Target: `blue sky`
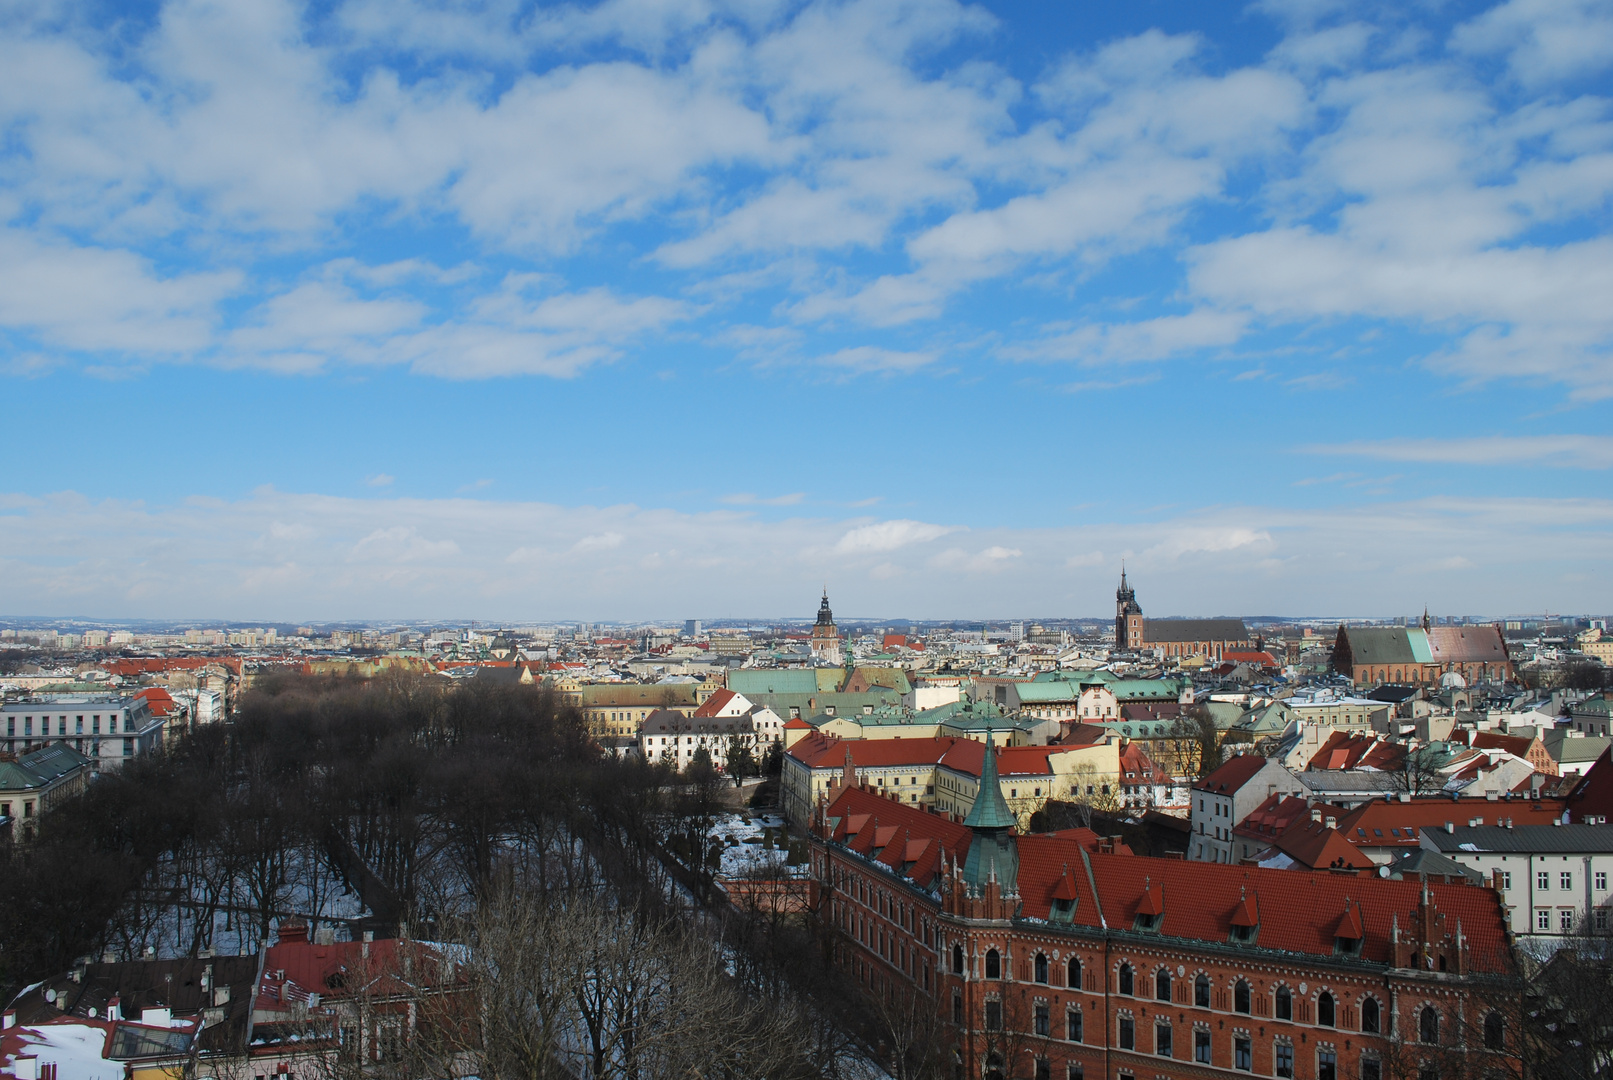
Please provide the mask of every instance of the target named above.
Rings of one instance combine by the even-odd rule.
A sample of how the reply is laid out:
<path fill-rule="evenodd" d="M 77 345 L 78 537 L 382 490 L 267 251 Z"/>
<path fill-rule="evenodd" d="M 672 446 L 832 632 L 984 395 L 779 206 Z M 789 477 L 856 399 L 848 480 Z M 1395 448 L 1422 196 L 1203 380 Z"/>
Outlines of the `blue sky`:
<path fill-rule="evenodd" d="M 1559 0 L 1466 4 L 1007 4 L 634 0 L 578 5 L 190 1 L 149 5 L 0 4 L 0 384 L 8 429 L 0 494 L 0 614 L 301 620 L 345 618 L 629 619 L 808 614 L 823 583 L 846 614 L 905 618 L 1087 615 L 1105 612 L 1123 558 L 1150 614 L 1606 612 L 1610 591 L 1613 359 L 1612 3 Z"/>

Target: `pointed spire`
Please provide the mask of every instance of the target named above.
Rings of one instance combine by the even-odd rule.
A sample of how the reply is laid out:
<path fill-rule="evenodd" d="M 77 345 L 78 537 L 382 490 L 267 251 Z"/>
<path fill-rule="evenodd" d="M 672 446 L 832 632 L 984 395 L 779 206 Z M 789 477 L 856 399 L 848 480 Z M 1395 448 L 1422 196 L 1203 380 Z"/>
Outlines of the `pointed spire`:
<path fill-rule="evenodd" d="M 974 829 L 1012 829 L 1016 823 L 1016 819 L 1001 793 L 992 729 L 988 725 L 979 788 L 973 805 L 963 824 Z"/>

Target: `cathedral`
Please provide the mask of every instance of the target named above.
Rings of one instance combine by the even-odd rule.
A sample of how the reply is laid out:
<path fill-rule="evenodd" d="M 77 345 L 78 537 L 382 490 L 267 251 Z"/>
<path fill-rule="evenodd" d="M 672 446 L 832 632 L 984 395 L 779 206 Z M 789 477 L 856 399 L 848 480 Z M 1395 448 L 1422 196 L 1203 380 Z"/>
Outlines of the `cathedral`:
<path fill-rule="evenodd" d="M 837 627 L 834 621 L 825 588 L 811 636 L 810 647 L 814 657 L 825 662 L 838 665 L 842 660 L 842 651 Z"/>
<path fill-rule="evenodd" d="M 1240 619 L 1145 619 L 1123 567 L 1120 584 L 1116 594 L 1115 650 L 1119 652 L 1152 652 L 1161 658 L 1178 658 L 1197 655 L 1219 659 L 1227 652 L 1251 648 L 1250 635 Z"/>

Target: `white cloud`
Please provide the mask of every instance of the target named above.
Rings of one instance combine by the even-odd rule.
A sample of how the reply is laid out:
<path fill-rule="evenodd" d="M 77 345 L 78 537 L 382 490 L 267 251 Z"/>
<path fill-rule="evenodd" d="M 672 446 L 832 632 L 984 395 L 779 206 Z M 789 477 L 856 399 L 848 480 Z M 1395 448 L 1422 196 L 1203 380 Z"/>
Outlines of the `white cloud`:
<path fill-rule="evenodd" d="M 1492 466 L 1513 464 L 1524 465 L 1540 464 L 1588 469 L 1613 469 L 1613 437 L 1570 434 L 1539 436 L 1493 436 L 1445 439 L 1396 439 L 1313 445 L 1300 448 L 1306 453 L 1360 457 L 1394 461 Z"/>
<path fill-rule="evenodd" d="M 384 487 L 392 485 L 396 478 L 390 474 L 380 473 L 371 476 L 366 479 L 366 484 L 373 487 Z"/>
<path fill-rule="evenodd" d="M 837 554 L 859 554 L 891 551 L 917 543 L 925 543 L 959 530 L 958 526 L 946 526 L 910 520 L 892 520 L 853 528 L 846 532 L 833 547 Z"/>
<path fill-rule="evenodd" d="M 314 618 L 669 618 L 711 606 L 710 581 L 728 581 L 723 608 L 759 616 L 810 615 L 823 581 L 840 608 L 928 617 L 1106 614 L 1122 557 L 1150 614 L 1403 614 L 1428 602 L 1437 611 L 1605 610 L 1613 604 L 1605 567 L 1613 552 L 1613 502 L 1605 499 L 1429 499 L 1306 509 L 1241 506 L 1188 510 L 1151 522 L 1095 519 L 1076 527 L 971 530 L 973 544 L 915 558 L 914 552 L 955 529 L 913 521 L 858 524 L 817 517 L 768 522 L 735 512 L 692 514 L 627 506 L 589 507 L 463 499 L 343 498 L 262 490 L 240 500 L 196 499 L 170 504 L 88 499 L 74 494 L 0 496 L 0 569 L 13 610 L 147 617 Z"/>
<path fill-rule="evenodd" d="M 181 354 L 204 349 L 213 337 L 217 304 L 241 286 L 241 275 L 231 272 L 160 275 L 146 258 L 126 250 L 100 248 L 49 241 L 21 230 L 0 228 L 0 324 L 34 333 L 46 343 L 68 349 L 131 353 Z"/>
<path fill-rule="evenodd" d="M 1072 330 L 1055 327 L 1044 338 L 1006 347 L 1001 352 L 1010 359 L 1067 360 L 1092 364 L 1166 360 L 1182 353 L 1210 347 L 1234 344 L 1243 335 L 1249 320 L 1243 314 L 1204 310 L 1178 316 L 1169 316 L 1129 323 L 1088 324 Z"/>
<path fill-rule="evenodd" d="M 1505 54 L 1513 73 L 1526 84 L 1553 82 L 1593 73 L 1613 63 L 1613 11 L 1604 0 L 1507 0 L 1456 28 L 1450 40 L 1456 50 L 1482 55 Z"/>

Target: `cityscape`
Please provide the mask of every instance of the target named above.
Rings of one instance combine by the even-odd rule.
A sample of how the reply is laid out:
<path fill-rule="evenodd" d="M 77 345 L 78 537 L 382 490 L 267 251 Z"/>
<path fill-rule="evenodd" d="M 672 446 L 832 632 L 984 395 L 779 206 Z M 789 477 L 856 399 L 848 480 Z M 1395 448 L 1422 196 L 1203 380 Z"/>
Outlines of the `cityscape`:
<path fill-rule="evenodd" d="M 1613 0 L 1247 0 L 1241 3 L 937 0 L 11 0 L 0 11 L 0 1080 L 1613 1080 Z"/>

